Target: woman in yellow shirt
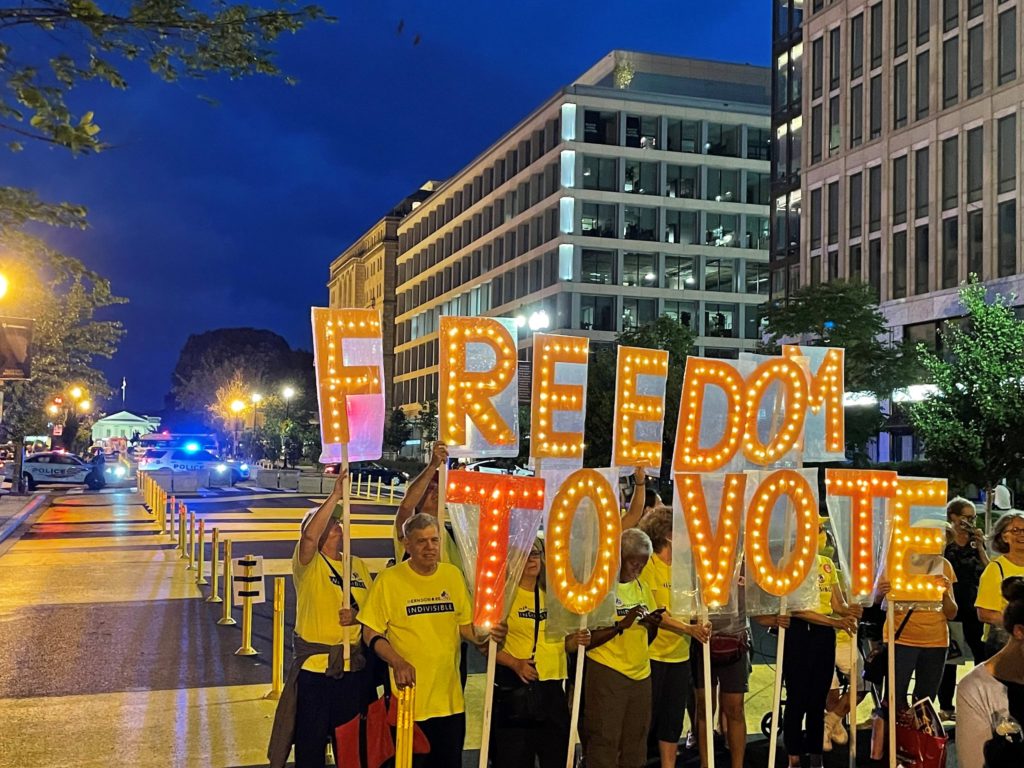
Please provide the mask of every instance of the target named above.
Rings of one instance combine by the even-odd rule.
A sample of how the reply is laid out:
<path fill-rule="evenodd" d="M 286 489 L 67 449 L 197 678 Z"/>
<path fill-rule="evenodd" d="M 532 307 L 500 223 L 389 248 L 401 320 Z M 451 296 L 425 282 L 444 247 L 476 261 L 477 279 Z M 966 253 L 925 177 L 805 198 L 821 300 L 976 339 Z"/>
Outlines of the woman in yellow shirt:
<path fill-rule="evenodd" d="M 492 768 L 533 768 L 539 760 L 539 768 L 561 768 L 566 758 L 569 735 L 569 711 L 564 686 L 567 675 L 567 652 L 590 643 L 590 631 L 585 629 L 570 635 L 564 641 L 550 641 L 545 634 L 547 616 L 543 543 L 539 538 L 534 544 L 519 582 L 507 620 L 508 632 L 504 646 L 498 651 L 490 751 Z"/>
<path fill-rule="evenodd" d="M 1010 511 L 1001 516 L 993 527 L 991 538 L 992 549 L 999 554 L 986 567 L 981 576 L 975 606 L 980 621 L 985 625 L 986 656 L 999 652 L 1010 637 L 1003 627 L 1003 611 L 1007 604 L 1001 591 L 1003 581 L 1010 576 L 1024 576 L 1024 512 Z"/>

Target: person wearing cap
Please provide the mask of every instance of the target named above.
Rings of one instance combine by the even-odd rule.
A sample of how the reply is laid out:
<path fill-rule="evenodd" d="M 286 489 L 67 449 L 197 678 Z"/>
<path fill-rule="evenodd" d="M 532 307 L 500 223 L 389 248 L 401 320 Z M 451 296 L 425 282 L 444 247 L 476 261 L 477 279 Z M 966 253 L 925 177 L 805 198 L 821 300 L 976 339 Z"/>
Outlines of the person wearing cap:
<path fill-rule="evenodd" d="M 347 472 L 340 472 L 330 494 L 320 507 L 304 519 L 292 560 L 293 583 L 296 591 L 296 614 L 293 641 L 293 659 L 275 717 L 268 756 L 272 768 L 283 768 L 294 743 L 296 768 L 322 768 L 327 744 L 333 739 L 335 728 L 360 715 L 375 697 L 375 687 L 357 616 L 368 597 L 371 579 L 363 560 L 343 552 L 343 533 L 340 520 L 343 484 L 348 480 Z M 343 608 L 343 582 L 346 557 L 351 557 L 351 608 Z M 350 650 L 349 670 L 345 671 L 343 644 L 347 636 Z"/>

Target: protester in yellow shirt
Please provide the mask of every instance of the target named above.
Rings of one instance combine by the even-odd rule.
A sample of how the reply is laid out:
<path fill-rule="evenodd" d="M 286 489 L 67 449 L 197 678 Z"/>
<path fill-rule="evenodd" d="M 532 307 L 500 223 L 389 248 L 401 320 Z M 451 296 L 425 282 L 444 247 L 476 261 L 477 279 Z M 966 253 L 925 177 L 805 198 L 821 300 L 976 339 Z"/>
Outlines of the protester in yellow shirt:
<path fill-rule="evenodd" d="M 415 513 L 426 513 L 437 518 L 439 497 L 438 484 L 440 475 L 439 470 L 448 460 L 447 446 L 439 441 L 434 445 L 428 465 L 410 482 L 396 513 L 393 534 L 396 562 L 400 562 L 407 557 L 402 537 L 405 522 Z M 443 560 L 462 569 L 461 555 L 454 539 L 454 534 L 446 523 L 445 530 L 441 531 L 443 542 Z"/>
<path fill-rule="evenodd" d="M 347 472 L 339 474 L 331 493 L 321 506 L 304 520 L 292 560 L 293 582 L 296 592 L 296 618 L 292 663 L 276 713 L 268 755 L 272 768 L 283 768 L 294 741 L 296 768 L 322 768 L 327 744 L 333 739 L 335 728 L 361 714 L 375 695 L 373 680 L 367 661 L 357 617 L 360 606 L 365 605 L 371 581 L 366 567 L 359 558 L 351 557 L 351 608 L 343 608 L 343 583 L 346 558 L 351 556 L 342 551 L 343 533 L 340 521 L 343 484 L 348 480 Z M 343 643 L 347 634 L 350 648 L 349 671 L 344 670 Z"/>
<path fill-rule="evenodd" d="M 584 672 L 584 711 L 581 738 L 588 768 L 639 768 L 646 763 L 646 743 L 651 715 L 651 694 L 649 645 L 655 638 L 664 611 L 658 610 L 651 589 L 638 579 L 653 551 L 650 539 L 642 530 L 631 528 L 622 532 L 619 580 L 616 586 L 616 611 L 618 618 L 614 626 L 593 630 Z"/>
<path fill-rule="evenodd" d="M 498 652 L 490 748 L 491 768 L 521 768 L 538 764 L 540 768 L 560 768 L 565 764 L 569 735 L 569 707 L 563 685 L 567 676 L 567 653 L 590 643 L 590 631 L 585 629 L 570 635 L 563 640 L 549 640 L 545 634 L 547 616 L 543 543 L 539 538 L 533 545 L 517 588 L 507 620 L 508 632 L 504 647 Z"/>
<path fill-rule="evenodd" d="M 465 727 L 464 701 L 459 676 L 460 637 L 479 646 L 488 638 L 478 638 L 472 625 L 472 604 L 461 572 L 454 565 L 439 562 L 441 542 L 436 517 L 425 513 L 418 513 L 405 520 L 403 535 L 409 559 L 380 573 L 359 616 L 366 645 L 390 666 L 392 684 L 397 687 L 417 686 L 414 717 L 429 740 L 432 749 L 423 762 L 424 768 L 450 768 L 461 764 Z M 506 626 L 502 624 L 492 628 L 490 634 L 499 644 L 505 640 Z"/>
<path fill-rule="evenodd" d="M 664 610 L 658 634 L 649 649 L 651 669 L 652 719 L 647 742 L 647 758 L 659 758 L 662 768 L 674 767 L 677 763 L 679 741 L 681 736 L 687 703 L 692 693 L 689 658 L 691 637 L 695 637 L 701 642 L 707 642 L 710 634 L 710 626 L 685 623 L 669 614 L 672 585 L 671 561 L 672 557 L 672 509 L 665 506 L 656 506 L 642 517 L 639 527 L 651 540 L 653 552 L 639 579 L 648 586 L 654 598 L 656 608 Z"/>
<path fill-rule="evenodd" d="M 1009 635 L 1003 627 L 1003 611 L 1007 604 L 1001 593 L 1003 580 L 1011 576 L 1024 576 L 1024 512 L 1014 510 L 1003 514 L 994 525 L 991 537 L 991 548 L 1000 555 L 988 563 L 981 575 L 975 606 L 980 621 L 985 624 L 985 649 L 988 656 L 997 652 L 1009 641 Z"/>

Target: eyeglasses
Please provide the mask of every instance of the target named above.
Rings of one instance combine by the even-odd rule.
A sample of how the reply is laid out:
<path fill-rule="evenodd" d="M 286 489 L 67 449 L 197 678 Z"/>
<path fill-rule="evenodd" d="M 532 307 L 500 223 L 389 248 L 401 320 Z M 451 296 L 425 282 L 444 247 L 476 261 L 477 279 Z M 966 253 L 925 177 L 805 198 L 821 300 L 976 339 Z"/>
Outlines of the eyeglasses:
<path fill-rule="evenodd" d="M 1015 537 L 1019 537 L 1024 536 L 1024 528 L 1013 528 L 1005 529 L 1004 533 L 1008 534 Z"/>
<path fill-rule="evenodd" d="M 530 558 L 535 558 L 539 559 L 542 557 L 542 553 L 538 551 L 531 551 L 528 556 Z"/>

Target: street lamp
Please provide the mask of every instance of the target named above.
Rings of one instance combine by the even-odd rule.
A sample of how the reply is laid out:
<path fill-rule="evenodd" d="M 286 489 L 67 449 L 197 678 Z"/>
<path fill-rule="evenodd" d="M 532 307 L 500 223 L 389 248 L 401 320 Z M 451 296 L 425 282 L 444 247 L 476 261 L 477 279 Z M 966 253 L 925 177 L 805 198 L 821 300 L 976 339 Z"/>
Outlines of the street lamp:
<path fill-rule="evenodd" d="M 9 282 L 7 276 L 0 272 L 0 300 L 6 296 L 9 286 Z"/>
<path fill-rule="evenodd" d="M 80 387 L 76 386 L 69 391 L 69 393 L 73 400 L 78 400 L 83 396 L 83 391 Z"/>
<path fill-rule="evenodd" d="M 230 410 L 234 413 L 235 417 L 234 442 L 234 449 L 233 453 L 237 457 L 238 451 L 239 435 L 240 415 L 246 406 L 243 400 L 237 399 L 230 403 Z"/>
<path fill-rule="evenodd" d="M 78 405 L 79 409 L 84 413 L 88 413 L 91 408 L 91 402 L 87 399 L 79 402 Z"/>

